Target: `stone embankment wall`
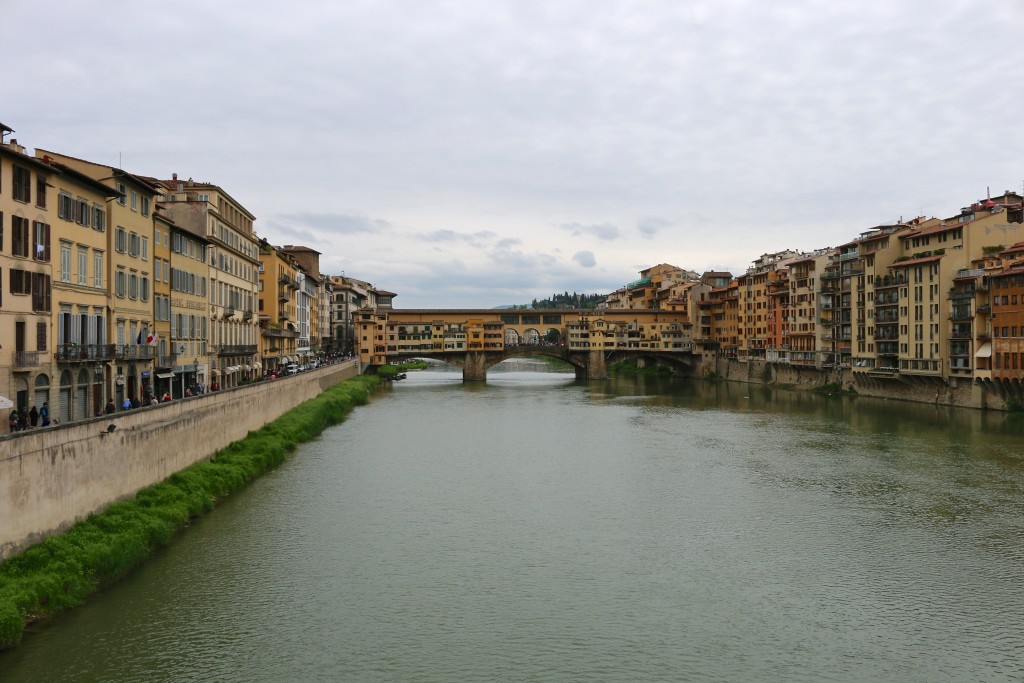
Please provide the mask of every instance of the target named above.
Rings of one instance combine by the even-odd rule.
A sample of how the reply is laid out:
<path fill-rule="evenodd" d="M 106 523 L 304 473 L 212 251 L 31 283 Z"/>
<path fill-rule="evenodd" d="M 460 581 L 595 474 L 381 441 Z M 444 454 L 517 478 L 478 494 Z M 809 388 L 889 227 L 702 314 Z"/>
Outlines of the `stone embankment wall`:
<path fill-rule="evenodd" d="M 702 358 L 696 370 L 696 374 L 704 376 L 714 375 L 724 380 L 760 384 L 785 385 L 794 389 L 812 389 L 830 384 L 834 384 L 863 396 L 910 401 L 955 407 L 1002 410 L 1008 410 L 1007 401 L 1024 399 L 1020 384 L 980 383 L 964 378 L 943 378 L 926 376 L 874 377 L 864 373 L 854 373 L 849 368 L 828 370 L 822 370 L 761 361 L 742 362 L 709 356 Z"/>
<path fill-rule="evenodd" d="M 359 373 L 358 361 L 349 361 L 288 377 L 125 412 L 51 428 L 43 428 L 0 438 L 0 560 L 72 525 L 76 521 L 204 459 L 330 387 Z"/>

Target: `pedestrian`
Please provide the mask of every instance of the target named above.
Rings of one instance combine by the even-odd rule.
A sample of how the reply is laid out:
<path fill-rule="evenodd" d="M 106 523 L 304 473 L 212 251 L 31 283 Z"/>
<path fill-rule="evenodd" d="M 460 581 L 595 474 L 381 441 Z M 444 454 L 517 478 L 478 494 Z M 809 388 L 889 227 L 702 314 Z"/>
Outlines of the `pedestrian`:
<path fill-rule="evenodd" d="M 114 413 L 116 409 L 113 399 L 111 397 L 107 403 L 103 412 L 108 415 Z"/>
<path fill-rule="evenodd" d="M 132 408 L 131 401 L 127 396 L 123 401 L 122 406 L 122 410 L 125 411 L 129 410 Z"/>
<path fill-rule="evenodd" d="M 29 412 L 29 420 L 31 428 L 35 428 L 38 426 L 39 418 L 39 413 L 34 403 Z"/>
<path fill-rule="evenodd" d="M 44 401 L 44 402 L 40 411 L 40 417 L 42 426 L 46 427 L 50 425 L 50 420 L 48 406 L 48 402 Z"/>
<path fill-rule="evenodd" d="M 9 425 L 11 434 L 18 431 L 18 421 L 19 417 L 17 409 L 12 409 L 9 415 Z"/>
<path fill-rule="evenodd" d="M 137 396 L 131 400 L 131 404 L 130 404 L 132 409 L 137 409 L 141 407 L 141 403 Z"/>
<path fill-rule="evenodd" d="M 18 417 L 18 431 L 24 431 L 28 429 L 28 413 L 24 410 L 20 410 Z"/>

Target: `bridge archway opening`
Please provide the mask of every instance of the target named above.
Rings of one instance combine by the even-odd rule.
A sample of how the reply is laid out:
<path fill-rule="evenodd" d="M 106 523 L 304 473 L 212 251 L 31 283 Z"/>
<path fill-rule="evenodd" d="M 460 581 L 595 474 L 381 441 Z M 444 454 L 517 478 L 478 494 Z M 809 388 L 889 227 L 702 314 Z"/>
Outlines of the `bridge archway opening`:
<path fill-rule="evenodd" d="M 505 331 L 505 347 L 513 346 L 517 346 L 521 343 L 519 334 L 516 330 L 508 327 Z"/>

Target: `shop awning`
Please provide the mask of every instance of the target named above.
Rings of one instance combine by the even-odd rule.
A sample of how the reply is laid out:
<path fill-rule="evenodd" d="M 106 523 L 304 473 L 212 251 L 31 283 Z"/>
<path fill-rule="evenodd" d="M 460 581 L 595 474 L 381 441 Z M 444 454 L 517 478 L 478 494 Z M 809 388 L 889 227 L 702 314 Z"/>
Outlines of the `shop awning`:
<path fill-rule="evenodd" d="M 992 349 L 991 342 L 984 342 L 978 349 L 975 355 L 978 358 L 988 358 L 992 356 Z"/>
<path fill-rule="evenodd" d="M 157 372 L 156 377 L 162 379 L 170 379 L 174 378 L 174 374 L 172 373 L 158 373 Z"/>
<path fill-rule="evenodd" d="M 220 370 L 214 368 L 211 372 L 213 377 L 215 378 L 220 376 Z"/>

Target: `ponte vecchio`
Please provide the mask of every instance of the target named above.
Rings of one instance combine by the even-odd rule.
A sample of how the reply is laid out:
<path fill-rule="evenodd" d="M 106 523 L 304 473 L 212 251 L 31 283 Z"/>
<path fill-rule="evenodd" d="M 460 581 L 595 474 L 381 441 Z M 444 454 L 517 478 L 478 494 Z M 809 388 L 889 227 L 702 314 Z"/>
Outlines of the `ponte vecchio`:
<path fill-rule="evenodd" d="M 417 358 L 437 359 L 462 368 L 464 381 L 484 380 L 488 368 L 510 357 L 529 355 L 544 355 L 559 358 L 572 365 L 579 379 L 602 379 L 607 377 L 608 367 L 612 362 L 632 357 L 642 364 L 647 359 L 692 367 L 697 359 L 688 316 L 685 312 L 624 309 L 438 309 L 382 310 L 364 309 L 356 314 L 357 340 L 360 359 L 364 364 L 379 365 Z"/>

